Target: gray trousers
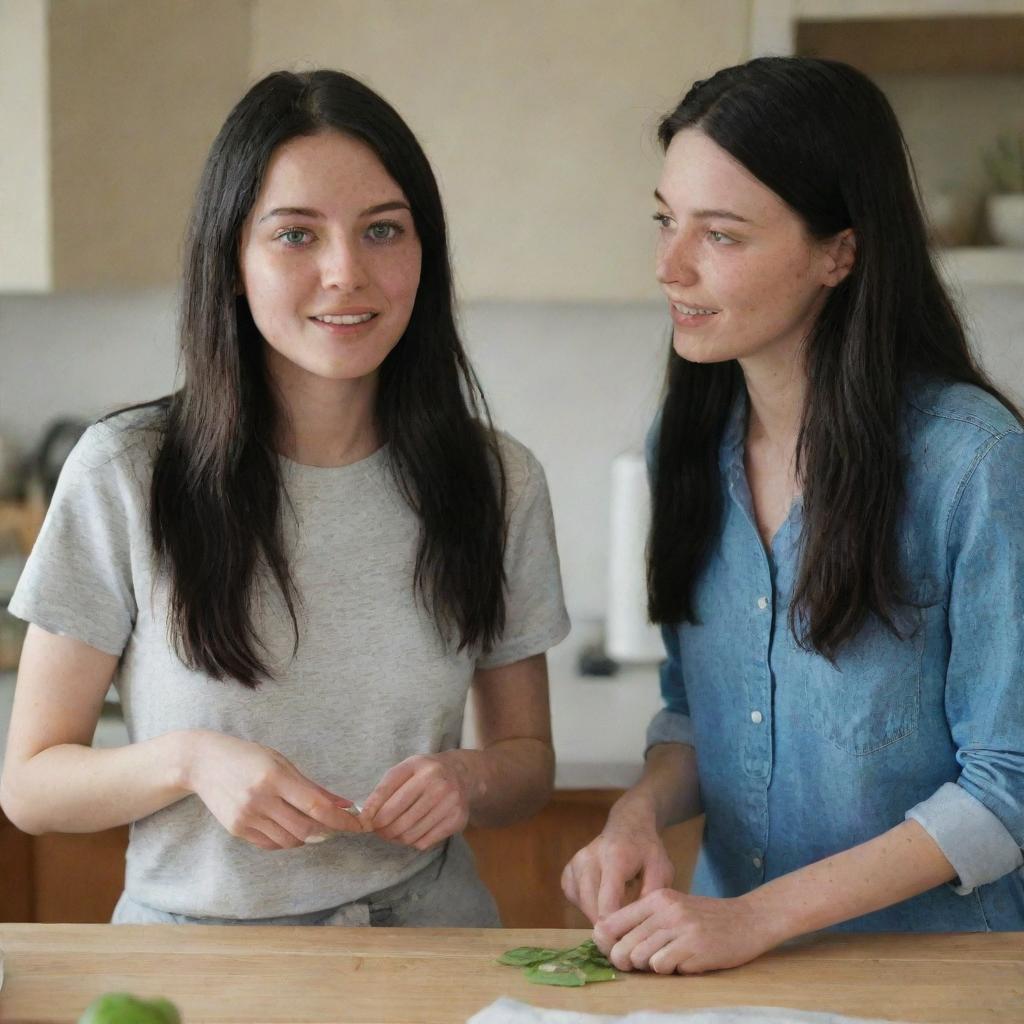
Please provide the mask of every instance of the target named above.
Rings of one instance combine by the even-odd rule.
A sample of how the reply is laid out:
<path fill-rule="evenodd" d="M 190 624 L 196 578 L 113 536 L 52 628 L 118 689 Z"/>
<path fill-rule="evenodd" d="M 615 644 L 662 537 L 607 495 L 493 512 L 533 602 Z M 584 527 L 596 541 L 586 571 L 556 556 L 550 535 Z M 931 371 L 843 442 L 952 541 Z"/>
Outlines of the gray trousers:
<path fill-rule="evenodd" d="M 460 834 L 446 841 L 435 859 L 409 879 L 356 901 L 314 912 L 286 917 L 239 919 L 190 916 L 166 912 L 141 904 L 123 892 L 111 917 L 113 924 L 299 925 L 371 926 L 384 927 L 500 927 L 501 923 L 493 897 L 483 884 L 476 871 L 471 852 L 464 838 Z"/>

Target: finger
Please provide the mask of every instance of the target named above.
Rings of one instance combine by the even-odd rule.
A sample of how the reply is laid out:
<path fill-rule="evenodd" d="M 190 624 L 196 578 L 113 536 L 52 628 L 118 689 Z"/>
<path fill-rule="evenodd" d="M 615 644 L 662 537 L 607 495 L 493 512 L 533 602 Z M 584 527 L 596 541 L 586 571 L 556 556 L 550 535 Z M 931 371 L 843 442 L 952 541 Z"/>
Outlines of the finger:
<path fill-rule="evenodd" d="M 688 964 L 697 964 L 697 955 L 692 949 L 688 941 L 677 938 L 652 954 L 649 959 L 650 969 L 659 974 L 684 973 L 702 973 L 702 967 L 691 970 L 686 969 Z"/>
<path fill-rule="evenodd" d="M 459 817 L 460 803 L 458 794 L 443 787 L 432 786 L 421 793 L 415 803 L 405 812 L 396 819 L 388 829 L 389 834 L 410 845 L 435 826 L 443 818 L 452 818 L 454 822 Z M 381 817 L 387 814 L 388 804 L 381 810 Z M 397 800 L 404 790 L 391 799 Z M 406 788 L 414 784 L 415 780 L 407 784 Z"/>
<path fill-rule="evenodd" d="M 640 894 L 641 898 L 656 890 L 671 887 L 674 880 L 675 868 L 669 857 L 660 855 L 649 858 L 642 870 L 642 885 Z"/>
<path fill-rule="evenodd" d="M 321 822 L 302 813 L 282 798 L 278 798 L 266 811 L 266 816 L 272 820 L 301 843 L 315 842 L 322 838 L 326 838 L 335 831 Z"/>
<path fill-rule="evenodd" d="M 381 805 L 373 817 L 374 831 L 389 830 L 392 835 L 397 835 L 420 820 L 437 801 L 439 793 L 428 790 L 429 782 L 421 776 L 414 776 L 408 780 Z"/>
<path fill-rule="evenodd" d="M 579 906 L 579 890 L 572 860 L 563 869 L 561 877 L 561 887 L 564 895 L 574 906 Z"/>
<path fill-rule="evenodd" d="M 456 824 L 452 819 L 446 818 L 440 822 L 437 826 L 414 844 L 417 849 L 426 850 L 451 837 L 457 831 Z"/>
<path fill-rule="evenodd" d="M 650 894 L 624 906 L 599 922 L 601 929 L 617 937 L 621 937 L 636 927 L 653 912 Z"/>
<path fill-rule="evenodd" d="M 631 950 L 629 955 L 632 965 L 639 970 L 649 970 L 654 969 L 650 959 L 675 940 L 676 936 L 670 931 L 660 928 L 654 928 L 644 935 L 641 927 L 627 937 L 632 939 Z M 674 964 L 666 970 L 658 973 L 671 973 L 674 969 Z"/>
<path fill-rule="evenodd" d="M 624 902 L 626 885 L 629 880 L 625 871 L 620 868 L 610 866 L 606 866 L 601 874 L 600 883 L 597 895 L 597 919 L 602 919 L 612 914 L 621 908 Z"/>
<path fill-rule="evenodd" d="M 265 850 L 275 850 L 279 849 L 278 845 L 270 840 L 264 833 L 254 828 L 248 828 L 239 833 L 238 837 L 251 844 Z"/>
<path fill-rule="evenodd" d="M 623 970 L 646 969 L 646 959 L 635 955 L 638 945 L 651 936 L 654 929 L 641 927 L 628 932 L 620 937 L 611 946 L 607 956 L 614 966 Z M 661 945 L 665 944 L 664 940 Z"/>
<path fill-rule="evenodd" d="M 360 832 L 364 830 L 357 816 L 345 808 L 352 806 L 352 802 L 346 798 L 336 797 L 328 791 L 296 772 L 296 777 L 284 779 L 278 789 L 278 795 L 300 815 L 311 820 L 316 831 L 323 832 L 324 826 L 333 831 Z"/>
<path fill-rule="evenodd" d="M 580 899 L 578 906 L 593 925 L 599 919 L 598 910 L 598 896 L 601 878 L 601 870 L 595 862 L 586 862 L 577 873 Z"/>
<path fill-rule="evenodd" d="M 387 771 L 364 802 L 363 807 L 363 816 L 376 825 L 376 818 L 379 811 L 388 800 L 407 782 L 414 776 L 416 768 L 414 763 L 410 763 L 412 759 L 407 759 Z"/>
<path fill-rule="evenodd" d="M 247 828 L 246 832 L 253 832 L 263 835 L 272 844 L 271 849 L 295 849 L 303 843 L 267 817 L 263 817 Z"/>
<path fill-rule="evenodd" d="M 418 845 L 423 838 L 443 824 L 448 823 L 454 831 L 457 818 L 457 801 L 453 796 L 429 809 L 414 825 L 403 831 L 400 837 L 401 841 L 407 845 Z"/>
<path fill-rule="evenodd" d="M 659 929 L 655 918 L 647 918 L 635 927 L 617 936 L 610 934 L 600 922 L 595 928 L 595 934 L 600 934 L 609 950 L 607 957 L 617 965 L 623 965 L 624 969 L 643 968 L 647 962 L 637 963 L 633 958 L 633 952 L 639 944 L 643 942 Z"/>

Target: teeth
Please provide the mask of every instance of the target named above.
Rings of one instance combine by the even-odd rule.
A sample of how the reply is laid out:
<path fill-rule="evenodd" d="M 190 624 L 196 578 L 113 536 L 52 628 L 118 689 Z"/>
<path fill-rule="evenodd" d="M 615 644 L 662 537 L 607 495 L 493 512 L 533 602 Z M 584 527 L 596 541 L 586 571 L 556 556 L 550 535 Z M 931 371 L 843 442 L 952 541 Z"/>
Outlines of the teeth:
<path fill-rule="evenodd" d="M 714 314 L 716 310 L 693 307 L 689 307 L 678 303 L 673 303 L 674 308 L 679 312 L 685 315 L 703 315 Z"/>
<path fill-rule="evenodd" d="M 375 316 L 375 313 L 370 312 L 365 314 L 357 315 L 323 315 L 314 317 L 322 322 L 339 325 L 353 325 L 366 322 Z"/>

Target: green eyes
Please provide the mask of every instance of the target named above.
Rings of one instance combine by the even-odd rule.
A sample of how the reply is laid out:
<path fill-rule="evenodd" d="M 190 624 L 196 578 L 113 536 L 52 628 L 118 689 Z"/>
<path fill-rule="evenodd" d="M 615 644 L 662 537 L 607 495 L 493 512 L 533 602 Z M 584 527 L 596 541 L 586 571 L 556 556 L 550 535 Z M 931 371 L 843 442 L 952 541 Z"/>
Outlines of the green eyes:
<path fill-rule="evenodd" d="M 364 238 L 375 244 L 389 244 L 398 240 L 405 232 L 405 228 L 396 222 L 390 221 L 379 221 L 370 225 L 364 232 Z M 288 228 L 275 235 L 275 240 L 280 240 L 287 248 L 302 248 L 310 244 L 314 239 L 313 232 L 303 228 Z"/>
<path fill-rule="evenodd" d="M 404 229 L 398 224 L 394 222 L 376 222 L 369 227 L 366 235 L 375 241 L 384 242 L 392 241 L 402 234 Z"/>
<path fill-rule="evenodd" d="M 736 239 L 720 231 L 714 230 L 708 230 L 704 234 L 709 240 L 717 244 L 726 245 L 730 245 L 735 244 Z M 659 213 L 655 213 L 652 218 L 659 227 L 666 230 L 670 228 L 672 223 L 672 218 L 668 215 Z"/>

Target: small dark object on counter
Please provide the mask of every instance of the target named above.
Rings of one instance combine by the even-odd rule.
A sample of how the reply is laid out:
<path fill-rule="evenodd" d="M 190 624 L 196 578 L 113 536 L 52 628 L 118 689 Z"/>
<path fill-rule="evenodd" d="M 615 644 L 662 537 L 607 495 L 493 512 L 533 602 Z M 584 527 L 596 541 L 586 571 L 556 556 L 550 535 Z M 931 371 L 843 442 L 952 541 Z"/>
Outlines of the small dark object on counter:
<path fill-rule="evenodd" d="M 601 677 L 611 677 L 617 674 L 619 667 L 619 663 L 609 656 L 600 645 L 594 644 L 582 648 L 578 654 L 577 667 L 580 676 Z"/>

